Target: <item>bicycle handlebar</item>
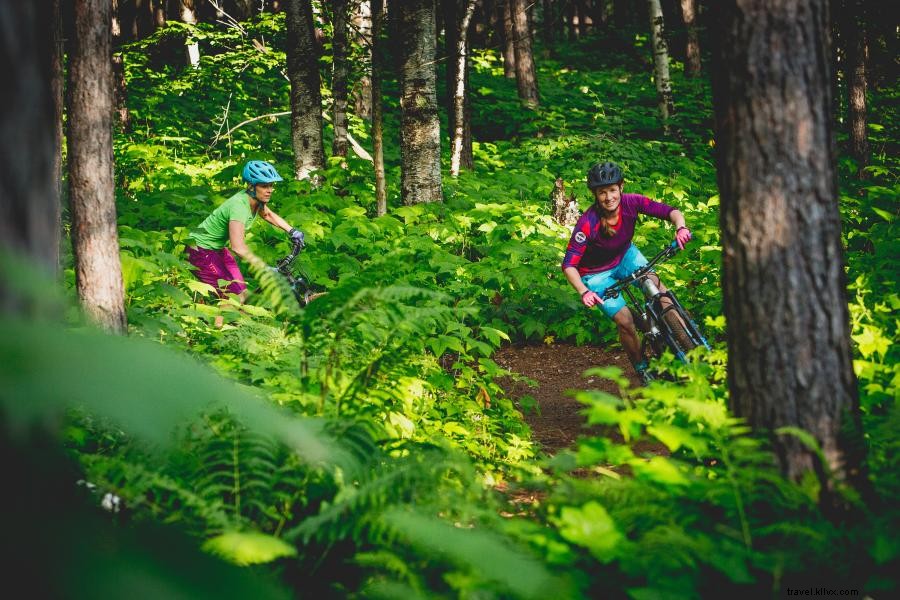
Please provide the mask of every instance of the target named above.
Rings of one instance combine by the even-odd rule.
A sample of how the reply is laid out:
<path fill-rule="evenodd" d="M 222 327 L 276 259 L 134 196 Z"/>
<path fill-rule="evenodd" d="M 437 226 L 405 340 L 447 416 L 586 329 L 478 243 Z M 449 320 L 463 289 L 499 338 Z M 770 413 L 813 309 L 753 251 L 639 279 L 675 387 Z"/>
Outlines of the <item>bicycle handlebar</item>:
<path fill-rule="evenodd" d="M 605 300 L 614 298 L 628 285 L 645 277 L 652 269 L 657 264 L 675 255 L 679 250 L 677 241 L 673 241 L 644 265 L 622 280 L 606 289 L 602 295 L 602 299 Z"/>
<path fill-rule="evenodd" d="M 298 240 L 294 240 L 291 253 L 278 261 L 276 267 L 278 271 L 284 273 L 290 269 L 290 267 L 302 249 L 304 248 L 305 244 Z"/>

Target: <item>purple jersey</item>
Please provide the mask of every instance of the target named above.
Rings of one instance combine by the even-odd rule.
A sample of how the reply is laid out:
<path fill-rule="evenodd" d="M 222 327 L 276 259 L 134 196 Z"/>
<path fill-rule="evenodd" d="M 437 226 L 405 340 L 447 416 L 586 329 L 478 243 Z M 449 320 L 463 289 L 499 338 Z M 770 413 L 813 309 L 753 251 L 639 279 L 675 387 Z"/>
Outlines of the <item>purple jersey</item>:
<path fill-rule="evenodd" d="M 563 269 L 575 266 L 581 276 L 611 269 L 619 264 L 631 244 L 638 215 L 640 213 L 666 220 L 674 207 L 655 201 L 639 194 L 622 194 L 620 205 L 621 222 L 615 234 L 611 237 L 606 237 L 602 232 L 602 221 L 600 211 L 596 202 L 581 215 L 573 230 L 562 265 Z"/>

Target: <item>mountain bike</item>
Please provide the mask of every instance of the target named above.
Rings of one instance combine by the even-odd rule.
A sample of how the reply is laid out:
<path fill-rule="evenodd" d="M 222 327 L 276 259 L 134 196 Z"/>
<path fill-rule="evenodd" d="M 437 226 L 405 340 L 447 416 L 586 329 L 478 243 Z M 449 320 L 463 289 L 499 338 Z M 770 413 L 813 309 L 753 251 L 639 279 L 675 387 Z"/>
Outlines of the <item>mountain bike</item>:
<path fill-rule="evenodd" d="M 605 300 L 615 298 L 622 292 L 627 298 L 627 304 L 633 315 L 636 327 L 641 334 L 641 354 L 645 359 L 659 358 L 667 348 L 682 362 L 688 363 L 687 353 L 700 345 L 710 350 L 709 344 L 685 309 L 671 290 L 661 291 L 650 277 L 654 266 L 669 259 L 679 251 L 677 242 L 672 242 L 645 265 L 637 269 L 630 275 L 605 290 L 601 297 Z M 639 300 L 636 289 L 640 290 L 642 301 Z"/>
<path fill-rule="evenodd" d="M 300 275 L 295 275 L 293 264 L 299 254 L 306 245 L 300 241 L 294 241 L 290 253 L 278 261 L 274 269 L 286 279 L 300 307 L 304 307 L 317 298 L 326 294 L 321 288 L 310 283 L 309 278 L 302 270 L 298 269 Z"/>

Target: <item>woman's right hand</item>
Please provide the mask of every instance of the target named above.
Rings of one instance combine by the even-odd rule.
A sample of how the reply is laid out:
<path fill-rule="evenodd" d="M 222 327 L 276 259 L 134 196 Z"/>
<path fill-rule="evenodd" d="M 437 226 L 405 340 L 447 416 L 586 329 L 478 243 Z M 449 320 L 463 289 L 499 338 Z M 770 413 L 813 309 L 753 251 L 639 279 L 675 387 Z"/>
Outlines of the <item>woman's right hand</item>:
<path fill-rule="evenodd" d="M 581 299 L 584 305 L 589 308 L 593 307 L 599 304 L 603 304 L 602 298 L 597 294 L 591 290 L 587 290 L 582 294 Z"/>

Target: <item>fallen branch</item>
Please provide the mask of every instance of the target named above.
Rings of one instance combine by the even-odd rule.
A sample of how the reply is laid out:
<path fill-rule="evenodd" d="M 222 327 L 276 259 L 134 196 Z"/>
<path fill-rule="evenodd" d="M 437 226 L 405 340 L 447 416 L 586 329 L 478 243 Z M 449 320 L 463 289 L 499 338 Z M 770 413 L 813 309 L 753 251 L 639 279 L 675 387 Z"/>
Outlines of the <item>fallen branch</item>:
<path fill-rule="evenodd" d="M 230 137 L 233 132 L 250 123 L 267 118 L 275 118 L 291 114 L 290 111 L 282 111 L 284 112 L 271 113 L 254 117 L 246 120 L 231 128 L 221 136 L 217 135 L 213 142 L 207 147 L 210 149 L 216 145 L 220 139 Z M 373 158 L 352 136 L 348 131 L 347 139 L 355 153 L 361 158 L 373 162 Z M 331 118 L 327 113 L 323 113 L 323 118 L 327 121 L 331 122 Z"/>

